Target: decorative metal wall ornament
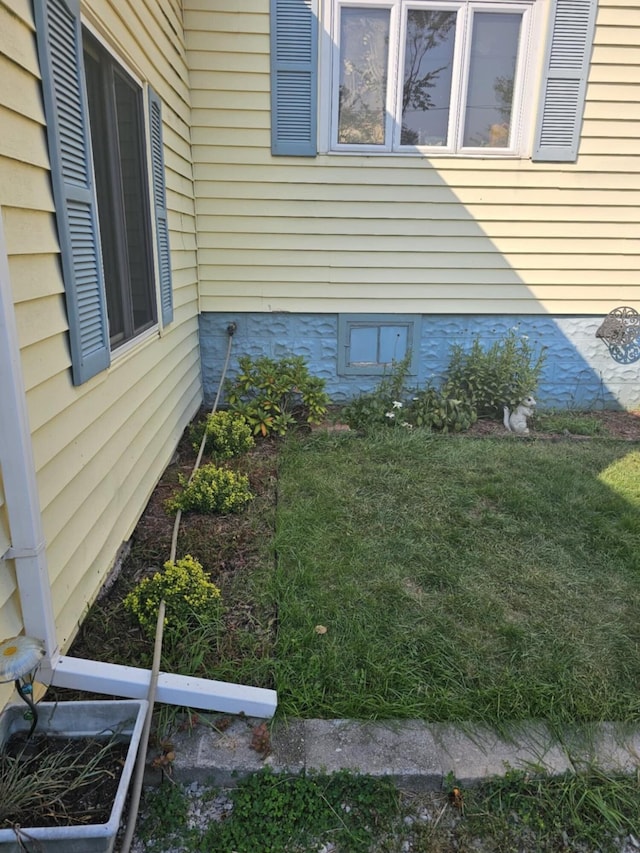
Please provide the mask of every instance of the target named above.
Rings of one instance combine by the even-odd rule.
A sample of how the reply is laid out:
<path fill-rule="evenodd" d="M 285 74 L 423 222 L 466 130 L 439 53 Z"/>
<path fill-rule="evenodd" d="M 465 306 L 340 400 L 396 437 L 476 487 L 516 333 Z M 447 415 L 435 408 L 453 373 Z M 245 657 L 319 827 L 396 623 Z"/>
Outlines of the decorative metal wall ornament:
<path fill-rule="evenodd" d="M 622 306 L 612 310 L 605 318 L 595 334 L 597 338 L 604 340 L 613 359 L 617 362 L 627 364 L 640 360 L 640 315 L 634 308 L 627 306 Z"/>

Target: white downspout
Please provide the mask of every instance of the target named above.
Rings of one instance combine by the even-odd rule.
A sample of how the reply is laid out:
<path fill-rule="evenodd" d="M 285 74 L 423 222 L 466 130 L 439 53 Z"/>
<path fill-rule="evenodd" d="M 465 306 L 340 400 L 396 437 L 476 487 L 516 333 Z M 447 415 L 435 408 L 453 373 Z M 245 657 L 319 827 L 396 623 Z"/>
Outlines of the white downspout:
<path fill-rule="evenodd" d="M 58 648 L 32 449 L 3 226 L 0 207 L 0 458 L 12 546 L 3 557 L 15 561 L 24 628 L 27 635 L 44 640 L 46 655 L 40 668 L 38 680 L 61 687 L 133 698 L 147 697 L 151 675 L 150 670 L 60 655 Z M 259 717 L 273 717 L 277 704 L 277 693 L 272 690 L 169 673 L 160 673 L 156 701 L 201 709 Z"/>
<path fill-rule="evenodd" d="M 0 209 L 0 459 L 12 547 L 3 557 L 15 562 L 17 580 L 24 628 L 27 635 L 43 640 L 48 659 L 54 658 L 58 650 L 45 548 L 21 366 L 1 208 Z"/>

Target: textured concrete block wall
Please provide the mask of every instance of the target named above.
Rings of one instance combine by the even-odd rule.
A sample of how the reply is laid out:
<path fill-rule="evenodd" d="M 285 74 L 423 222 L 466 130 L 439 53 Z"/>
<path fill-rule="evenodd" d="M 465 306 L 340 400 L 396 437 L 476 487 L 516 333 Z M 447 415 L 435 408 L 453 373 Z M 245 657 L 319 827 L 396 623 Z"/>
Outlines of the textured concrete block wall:
<path fill-rule="evenodd" d="M 421 321 L 419 372 L 414 383 L 421 386 L 432 380 L 437 385 L 446 370 L 452 344 L 470 344 L 477 335 L 486 346 L 500 339 L 512 329 L 526 338 L 536 352 L 544 348 L 545 358 L 542 380 L 535 393 L 540 405 L 547 408 L 577 408 L 582 409 L 623 408 L 632 409 L 640 407 L 640 362 L 622 364 L 613 359 L 605 343 L 594 336 L 603 318 L 587 317 L 423 315 Z M 328 393 L 335 402 L 342 402 L 377 386 L 380 376 L 337 376 L 338 338 L 338 315 L 323 314 L 255 313 L 206 313 L 200 316 L 200 339 L 205 401 L 211 404 L 217 392 L 228 343 L 227 325 L 236 324 L 228 375 L 233 376 L 238 367 L 238 357 L 242 355 L 280 357 L 291 354 L 303 355 L 312 373 L 325 379 Z"/>

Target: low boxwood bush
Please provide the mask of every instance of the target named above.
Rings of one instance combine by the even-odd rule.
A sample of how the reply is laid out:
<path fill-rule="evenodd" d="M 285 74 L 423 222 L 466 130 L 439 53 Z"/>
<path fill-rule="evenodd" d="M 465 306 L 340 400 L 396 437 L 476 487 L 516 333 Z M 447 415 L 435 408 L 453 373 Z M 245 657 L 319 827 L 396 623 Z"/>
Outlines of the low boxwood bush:
<path fill-rule="evenodd" d="M 190 512 L 227 514 L 240 511 L 253 497 L 249 487 L 249 480 L 247 476 L 210 463 L 199 468 L 194 474 L 190 482 L 184 477 L 180 476 L 180 485 L 184 488 L 166 502 L 166 507 L 169 512 Z"/>
<path fill-rule="evenodd" d="M 251 428 L 244 417 L 238 413 L 221 410 L 210 414 L 204 419 L 190 427 L 189 435 L 194 451 L 199 450 L 204 433 L 206 432 L 205 452 L 219 459 L 229 459 L 240 455 L 251 449 L 255 444 Z"/>
<path fill-rule="evenodd" d="M 220 589 L 210 581 L 199 561 L 189 555 L 175 562 L 167 561 L 162 569 L 151 577 L 145 578 L 124 598 L 124 606 L 127 611 L 134 615 L 144 632 L 151 636 L 155 634 L 159 606 L 161 601 L 165 600 L 165 630 L 184 630 L 199 620 L 214 621 L 221 619 L 221 596 Z"/>

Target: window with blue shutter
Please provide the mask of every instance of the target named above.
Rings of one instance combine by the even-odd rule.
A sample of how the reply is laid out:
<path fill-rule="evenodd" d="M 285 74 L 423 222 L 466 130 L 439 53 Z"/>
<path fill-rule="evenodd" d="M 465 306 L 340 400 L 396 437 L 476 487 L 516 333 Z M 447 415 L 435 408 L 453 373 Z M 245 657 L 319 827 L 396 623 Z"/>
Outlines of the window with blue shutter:
<path fill-rule="evenodd" d="M 356 153 L 422 153 L 430 155 L 501 157 L 531 157 L 536 161 L 573 161 L 577 158 L 598 0 L 551 0 L 549 34 L 539 39 L 533 13 L 542 0 L 437 0 L 386 0 L 382 5 L 374 0 L 326 0 L 319 25 L 317 0 L 271 0 L 271 111 L 272 153 L 305 156 L 316 155 L 318 33 L 326 40 L 327 63 L 322 80 L 323 111 L 329 126 L 320 129 L 329 151 Z M 541 95 L 536 105 L 525 100 L 542 50 L 545 54 Z M 527 127 L 537 127 L 532 151 Z M 526 116 L 534 108 L 537 116 Z"/>
<path fill-rule="evenodd" d="M 78 0 L 35 0 L 34 7 L 47 127 L 52 179 L 65 288 L 74 384 L 81 384 L 108 366 L 110 362 L 109 337 L 92 160 L 88 130 L 88 112 L 83 75 L 82 36 Z"/>
<path fill-rule="evenodd" d="M 271 36 L 271 124 L 272 154 L 279 155 L 315 156 L 317 152 L 317 71 L 318 37 L 317 0 L 271 0 L 270 32 Z"/>
<path fill-rule="evenodd" d="M 172 293 L 160 101 L 155 93 L 150 93 L 150 127 L 147 133 L 142 87 L 101 43 L 81 27 L 78 0 L 35 0 L 34 7 L 46 113 L 52 175 L 67 307 L 74 383 L 78 385 L 110 365 L 110 353 L 157 324 L 158 315 L 151 219 L 156 221 L 158 274 L 163 324 L 170 323 L 173 317 Z M 151 147 L 152 176 L 147 173 L 147 140 Z M 153 204 L 150 200 L 150 181 L 153 191 Z"/>
<path fill-rule="evenodd" d="M 533 161 L 576 161 L 578 152 L 597 10 L 597 0 L 556 0 L 551 13 L 547 51 Z"/>

